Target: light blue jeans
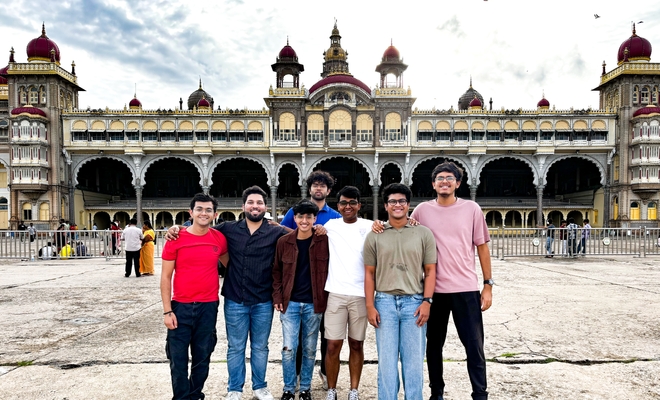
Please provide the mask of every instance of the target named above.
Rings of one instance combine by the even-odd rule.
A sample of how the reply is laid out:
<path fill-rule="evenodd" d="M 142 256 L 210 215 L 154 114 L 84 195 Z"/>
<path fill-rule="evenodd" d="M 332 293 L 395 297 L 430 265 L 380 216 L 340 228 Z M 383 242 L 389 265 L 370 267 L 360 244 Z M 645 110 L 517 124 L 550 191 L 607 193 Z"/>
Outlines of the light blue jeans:
<path fill-rule="evenodd" d="M 265 378 L 269 352 L 268 343 L 274 311 L 272 301 L 246 306 L 241 303 L 237 303 L 225 298 L 224 307 L 226 330 L 228 345 L 227 353 L 228 385 L 228 391 L 242 392 L 245 381 L 246 370 L 245 361 L 247 340 L 249 333 L 251 350 L 250 358 L 252 386 L 253 391 L 268 386 Z"/>
<path fill-rule="evenodd" d="M 547 255 L 552 255 L 552 246 L 554 239 L 553 237 L 549 236 L 546 239 L 546 247 Z"/>
<path fill-rule="evenodd" d="M 300 387 L 300 391 L 306 391 L 311 389 L 311 382 L 315 363 L 318 335 L 322 313 L 314 313 L 314 307 L 313 303 L 303 303 L 290 301 L 285 312 L 280 314 L 280 319 L 282 324 L 283 336 L 282 362 L 284 385 L 283 391 L 295 392 L 297 378 L 296 367 L 296 358 L 299 341 L 300 331 L 301 329 L 303 341 L 302 346 L 303 355 L 302 360 Z"/>
<path fill-rule="evenodd" d="M 376 337 L 378 357 L 378 400 L 397 400 L 400 383 L 398 369 L 398 362 L 401 361 L 402 378 L 406 400 L 419 400 L 423 398 L 423 366 L 425 353 L 426 335 L 426 325 L 418 327 L 416 323 L 417 317 L 413 315 L 422 302 L 423 294 L 407 295 L 391 295 L 376 291 L 375 302 L 375 307 L 380 316 L 380 324 L 376 331 Z"/>

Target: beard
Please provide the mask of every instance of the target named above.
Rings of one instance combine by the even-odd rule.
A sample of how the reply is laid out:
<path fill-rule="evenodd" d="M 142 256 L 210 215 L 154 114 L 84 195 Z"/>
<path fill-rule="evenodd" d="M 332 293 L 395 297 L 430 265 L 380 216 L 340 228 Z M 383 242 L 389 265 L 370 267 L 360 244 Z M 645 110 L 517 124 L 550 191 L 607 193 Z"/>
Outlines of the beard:
<path fill-rule="evenodd" d="M 313 200 L 320 201 L 324 200 L 328 197 L 325 194 L 321 193 L 313 193 L 311 196 Z"/>
<path fill-rule="evenodd" d="M 253 222 L 259 222 L 263 219 L 265 215 L 265 211 L 257 215 L 256 216 L 250 213 L 247 213 L 245 214 L 247 219 Z"/>

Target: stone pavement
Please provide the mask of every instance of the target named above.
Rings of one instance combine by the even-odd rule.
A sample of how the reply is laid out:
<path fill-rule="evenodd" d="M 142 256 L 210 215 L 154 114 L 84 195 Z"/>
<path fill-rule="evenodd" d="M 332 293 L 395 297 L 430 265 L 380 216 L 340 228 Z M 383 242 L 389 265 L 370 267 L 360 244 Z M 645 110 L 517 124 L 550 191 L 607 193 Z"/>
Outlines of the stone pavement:
<path fill-rule="evenodd" d="M 660 399 L 660 313 L 657 305 L 660 292 L 660 258 L 613 257 L 596 259 L 587 257 L 578 259 L 519 258 L 493 262 L 495 285 L 493 307 L 484 314 L 489 387 L 492 399 Z M 159 291 L 159 276 L 124 279 L 121 261 L 87 260 L 20 262 L 0 260 L 0 399 L 171 399 L 171 383 L 164 349 L 165 337 Z M 446 399 L 470 399 L 470 388 L 462 348 L 450 321 L 450 332 L 445 349 Z M 219 339 L 205 391 L 208 399 L 224 398 L 227 381 L 225 328 L 221 314 L 218 323 Z M 365 347 L 365 365 L 361 386 L 361 399 L 377 399 L 377 359 L 374 330 L 370 326 Z M 269 386 L 277 399 L 281 393 L 281 326 L 276 312 L 270 341 Z M 343 364 L 339 381 L 339 398 L 347 398 L 348 368 Z M 326 398 L 315 373 L 313 394 L 316 399 Z M 253 396 L 248 382 L 243 398 L 249 400 Z M 348 359 L 345 348 L 341 359 Z M 425 399 L 431 393 L 425 387 Z"/>

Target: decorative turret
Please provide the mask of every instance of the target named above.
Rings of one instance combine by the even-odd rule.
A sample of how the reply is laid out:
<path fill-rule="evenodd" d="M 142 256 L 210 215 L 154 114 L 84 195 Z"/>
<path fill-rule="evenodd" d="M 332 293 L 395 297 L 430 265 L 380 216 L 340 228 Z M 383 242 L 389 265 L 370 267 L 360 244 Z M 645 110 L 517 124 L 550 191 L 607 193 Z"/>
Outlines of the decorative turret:
<path fill-rule="evenodd" d="M 341 37 L 338 30 L 336 21 L 330 37 L 331 45 L 329 49 L 324 52 L 324 56 L 323 71 L 320 75 L 324 78 L 330 75 L 338 74 L 351 76 L 349 69 L 347 60 L 348 52 L 341 47 Z"/>
<path fill-rule="evenodd" d="M 207 92 L 203 90 L 201 78 L 200 77 L 199 84 L 199 88 L 195 91 L 189 96 L 187 104 L 188 106 L 188 110 L 194 109 L 202 98 L 206 99 L 210 105 L 210 108 L 213 109 L 214 101 L 212 96 Z"/>
<path fill-rule="evenodd" d="M 537 108 L 546 110 L 549 109 L 550 105 L 549 101 L 546 99 L 544 93 L 543 96 L 541 100 L 537 103 Z"/>
<path fill-rule="evenodd" d="M 619 47 L 617 59 L 619 65 L 625 62 L 649 62 L 651 57 L 652 47 L 649 41 L 637 35 L 636 32 L 635 24 L 633 24 L 632 32 L 632 36 L 624 41 Z"/>
<path fill-rule="evenodd" d="M 60 51 L 56 43 L 46 36 L 45 24 L 42 24 L 42 35 L 29 42 L 26 49 L 28 62 L 54 62 L 60 65 Z"/>
<path fill-rule="evenodd" d="M 137 99 L 136 94 L 134 94 L 134 98 L 129 102 L 129 108 L 132 110 L 142 109 L 142 103 Z"/>
<path fill-rule="evenodd" d="M 468 110 L 472 101 L 475 97 L 479 99 L 482 105 L 484 104 L 483 96 L 477 91 L 472 87 L 472 79 L 470 76 L 470 85 L 468 90 L 459 98 L 458 105 L 458 110 Z"/>
<path fill-rule="evenodd" d="M 289 44 L 289 40 L 287 36 L 287 44 L 281 50 L 277 58 L 275 63 L 271 65 L 273 71 L 276 72 L 276 88 L 291 87 L 299 88 L 299 74 L 304 71 L 304 66 L 298 62 L 298 58 L 294 49 Z M 293 81 L 284 83 L 284 78 L 289 75 L 293 77 Z"/>
<path fill-rule="evenodd" d="M 376 72 L 379 72 L 381 77 L 380 82 L 380 87 L 384 88 L 390 87 L 403 88 L 403 73 L 407 68 L 407 66 L 400 57 L 399 51 L 395 48 L 392 43 L 384 52 L 380 63 L 376 68 Z M 395 82 L 387 82 L 387 76 L 391 74 L 395 76 L 396 80 Z"/>

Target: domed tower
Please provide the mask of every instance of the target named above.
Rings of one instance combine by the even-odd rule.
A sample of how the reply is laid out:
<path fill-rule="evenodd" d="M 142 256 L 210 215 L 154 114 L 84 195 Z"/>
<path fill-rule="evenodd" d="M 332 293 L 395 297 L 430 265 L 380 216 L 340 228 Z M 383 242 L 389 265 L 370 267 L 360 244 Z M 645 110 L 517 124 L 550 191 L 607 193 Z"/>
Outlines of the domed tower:
<path fill-rule="evenodd" d="M 550 104 L 548 100 L 546 99 L 544 93 L 543 96 L 541 100 L 537 103 L 537 109 L 540 110 L 548 110 L 550 106 Z"/>
<path fill-rule="evenodd" d="M 289 44 L 289 40 L 287 37 L 287 43 L 280 51 L 275 63 L 271 65 L 273 71 L 276 72 L 276 88 L 291 87 L 299 88 L 299 74 L 304 71 L 304 66 L 298 62 L 298 58 L 296 52 Z M 293 77 L 293 83 L 284 82 L 284 78 L 289 75 Z"/>
<path fill-rule="evenodd" d="M 28 62 L 54 62 L 59 65 L 60 63 L 60 50 L 56 43 L 46 36 L 45 24 L 42 24 L 42 35 L 29 42 L 26 48 Z"/>
<path fill-rule="evenodd" d="M 331 43 L 330 47 L 324 54 L 323 71 L 320 76 L 324 78 L 330 75 L 334 75 L 338 74 L 343 75 L 350 75 L 347 59 L 348 53 L 341 46 L 341 37 L 338 30 L 336 21 L 330 37 Z"/>
<path fill-rule="evenodd" d="M 391 44 L 384 52 L 380 63 L 376 68 L 376 72 L 380 73 L 381 78 L 380 81 L 380 88 L 394 87 L 399 88 L 403 88 L 403 72 L 407 69 L 407 65 L 403 63 L 398 50 L 394 47 L 392 41 Z M 387 82 L 387 76 L 391 74 L 395 76 L 395 82 Z"/>
<path fill-rule="evenodd" d="M 199 88 L 195 91 L 189 96 L 187 104 L 188 106 L 188 110 L 191 110 L 196 107 L 199 102 L 202 98 L 206 99 L 210 105 L 210 108 L 213 109 L 214 102 L 213 98 L 210 94 L 203 90 L 201 77 L 199 83 Z"/>
<path fill-rule="evenodd" d="M 625 62 L 649 62 L 651 57 L 652 47 L 649 41 L 637 35 L 635 25 L 633 23 L 632 36 L 624 41 L 620 46 L 617 54 L 618 66 Z"/>
<path fill-rule="evenodd" d="M 134 110 L 142 109 L 142 103 L 137 99 L 136 94 L 134 94 L 134 98 L 129 102 L 129 109 Z"/>
<path fill-rule="evenodd" d="M 466 110 L 470 107 L 470 103 L 476 98 L 480 101 L 483 106 L 484 103 L 483 96 L 477 91 L 473 88 L 472 83 L 472 78 L 470 78 L 470 85 L 468 90 L 461 96 L 458 101 L 458 110 Z"/>
<path fill-rule="evenodd" d="M 470 101 L 469 106 L 469 111 L 471 112 L 475 112 L 482 111 L 483 109 L 483 104 L 481 100 L 475 95 L 473 99 Z"/>
<path fill-rule="evenodd" d="M 211 105 L 208 100 L 204 97 L 203 97 L 198 101 L 197 105 L 197 109 L 200 110 L 204 110 L 208 111 L 211 109 Z"/>

